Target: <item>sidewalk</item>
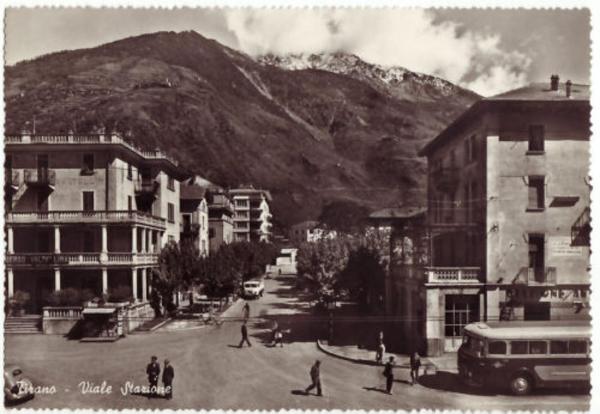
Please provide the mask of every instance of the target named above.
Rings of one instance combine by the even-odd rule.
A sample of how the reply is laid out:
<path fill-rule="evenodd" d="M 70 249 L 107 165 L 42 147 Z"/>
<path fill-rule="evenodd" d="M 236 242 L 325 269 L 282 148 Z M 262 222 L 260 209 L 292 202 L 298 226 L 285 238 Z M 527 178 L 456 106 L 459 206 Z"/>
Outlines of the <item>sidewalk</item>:
<path fill-rule="evenodd" d="M 317 340 L 317 347 L 323 352 L 332 356 L 350 361 L 355 363 L 375 366 L 378 365 L 375 361 L 375 351 L 371 350 L 361 349 L 356 346 L 329 346 L 326 341 Z M 439 357 L 421 357 L 421 364 L 424 369 L 426 374 L 435 374 L 436 371 L 441 370 L 451 372 L 458 372 L 456 360 L 456 353 L 447 353 Z M 410 356 L 403 354 L 385 353 L 384 362 L 391 356 L 395 356 L 395 367 L 410 369 Z"/>

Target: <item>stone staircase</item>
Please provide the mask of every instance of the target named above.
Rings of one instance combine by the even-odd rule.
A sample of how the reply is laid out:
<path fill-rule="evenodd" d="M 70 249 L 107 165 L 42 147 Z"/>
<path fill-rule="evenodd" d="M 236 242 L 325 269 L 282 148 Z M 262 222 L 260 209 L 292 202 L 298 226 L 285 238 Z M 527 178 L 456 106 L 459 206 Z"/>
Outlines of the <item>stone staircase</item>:
<path fill-rule="evenodd" d="M 42 317 L 39 315 L 26 315 L 17 317 L 11 316 L 7 316 L 5 320 L 4 326 L 4 330 L 5 334 L 38 334 L 42 333 L 41 324 L 42 326 Z"/>

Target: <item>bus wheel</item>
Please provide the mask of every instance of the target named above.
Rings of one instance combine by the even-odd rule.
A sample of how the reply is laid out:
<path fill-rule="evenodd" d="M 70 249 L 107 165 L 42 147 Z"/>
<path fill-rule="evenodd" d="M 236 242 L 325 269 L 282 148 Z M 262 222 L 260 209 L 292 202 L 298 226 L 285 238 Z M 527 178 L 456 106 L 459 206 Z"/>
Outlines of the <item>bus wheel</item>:
<path fill-rule="evenodd" d="M 510 388 L 511 392 L 515 395 L 526 395 L 530 393 L 533 385 L 532 379 L 528 374 L 524 373 L 518 373 L 511 378 L 510 384 Z"/>

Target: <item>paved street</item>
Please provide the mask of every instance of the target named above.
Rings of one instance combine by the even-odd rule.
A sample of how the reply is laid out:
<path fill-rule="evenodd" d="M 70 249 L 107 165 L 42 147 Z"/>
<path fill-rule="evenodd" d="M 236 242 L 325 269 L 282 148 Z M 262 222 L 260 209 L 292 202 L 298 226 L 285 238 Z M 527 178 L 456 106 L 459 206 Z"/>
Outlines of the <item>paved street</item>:
<path fill-rule="evenodd" d="M 250 348 L 237 349 L 240 338 L 240 321 L 228 321 L 220 327 L 206 327 L 195 329 L 162 329 L 154 333 L 131 335 L 115 343 L 81 343 L 58 336 L 26 335 L 6 337 L 6 362 L 19 364 L 36 385 L 55 385 L 56 395 L 40 395 L 20 407 L 37 408 L 119 408 L 272 409 L 291 408 L 314 409 L 416 409 L 420 408 L 534 410 L 589 410 L 589 397 L 585 394 L 571 395 L 546 392 L 522 398 L 505 395 L 478 395 L 462 388 L 453 374 L 441 372 L 435 377 L 423 378 L 423 384 L 412 387 L 407 384 L 408 372 L 399 368 L 393 396 L 381 392 L 384 381 L 381 367 L 365 366 L 328 356 L 320 352 L 313 341 L 292 333 L 291 338 L 299 340 L 274 349 L 266 346 L 267 326 L 263 319 L 277 315 L 302 318 L 308 307 L 292 289 L 291 278 L 267 279 L 265 297 L 251 302 L 250 339 L 254 345 Z M 152 354 L 156 354 L 161 362 L 168 357 L 175 369 L 174 399 L 170 401 L 161 398 L 153 399 L 138 395 L 122 395 L 120 388 L 129 381 L 137 385 L 146 385 L 145 368 Z M 308 369 L 317 357 L 322 363 L 323 397 L 301 395 L 302 391 L 309 383 Z M 109 394 L 83 394 L 78 386 L 83 380 L 100 386 L 104 381 L 113 388 Z M 241 315 L 241 302 L 228 314 Z"/>

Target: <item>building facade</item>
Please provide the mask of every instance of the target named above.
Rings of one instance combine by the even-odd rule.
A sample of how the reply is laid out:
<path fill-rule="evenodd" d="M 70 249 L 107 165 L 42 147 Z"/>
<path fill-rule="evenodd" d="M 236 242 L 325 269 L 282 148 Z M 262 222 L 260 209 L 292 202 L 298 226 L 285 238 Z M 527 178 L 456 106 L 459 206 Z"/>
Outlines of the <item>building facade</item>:
<path fill-rule="evenodd" d="M 160 248 L 170 240 L 178 241 L 180 236 L 179 184 L 186 177 L 177 163 L 158 151 L 142 151 L 129 144 L 117 134 L 77 135 L 32 135 L 26 133 L 6 137 L 5 187 L 6 277 L 6 291 L 9 298 L 17 291 L 28 292 L 31 298 L 26 306 L 29 313 L 40 313 L 46 297 L 50 292 L 71 287 L 90 290 L 96 296 L 124 286 L 131 288 L 131 295 L 137 300 L 146 300 L 150 287 L 150 271 L 156 267 Z"/>
<path fill-rule="evenodd" d="M 298 246 L 299 244 L 308 242 L 313 243 L 326 238 L 335 238 L 337 234 L 335 230 L 326 230 L 325 228 L 319 227 L 319 221 L 304 221 L 293 225 L 290 227 L 289 236 L 289 240 L 293 245 Z"/>
<path fill-rule="evenodd" d="M 455 350 L 460 345 L 463 325 L 476 321 L 517 320 L 547 320 L 588 318 L 590 205 L 589 160 L 590 120 L 589 86 L 561 83 L 553 76 L 550 84 L 535 84 L 477 102 L 421 151 L 428 161 L 428 211 L 427 218 L 429 250 L 428 263 L 423 274 L 426 306 L 425 334 L 428 354 Z"/>
<path fill-rule="evenodd" d="M 270 212 L 269 203 L 272 199 L 269 191 L 249 187 L 234 189 L 229 191 L 234 206 L 233 227 L 235 241 L 270 241 L 271 233 L 271 220 L 272 216 Z"/>
<path fill-rule="evenodd" d="M 207 194 L 209 223 L 209 248 L 211 253 L 216 252 L 224 244 L 229 244 L 234 240 L 233 225 L 233 219 L 234 209 L 233 204 L 228 195 L 223 189 L 210 189 Z"/>
<path fill-rule="evenodd" d="M 209 223 L 208 204 L 206 198 L 206 189 L 195 184 L 186 182 L 181 184 L 181 200 L 180 204 L 181 216 L 181 240 L 186 240 L 191 242 L 199 252 L 200 256 L 207 256 L 209 253 Z"/>

